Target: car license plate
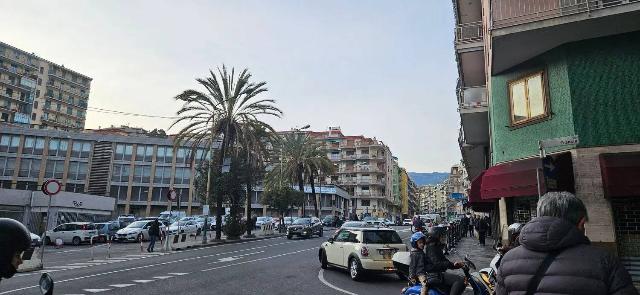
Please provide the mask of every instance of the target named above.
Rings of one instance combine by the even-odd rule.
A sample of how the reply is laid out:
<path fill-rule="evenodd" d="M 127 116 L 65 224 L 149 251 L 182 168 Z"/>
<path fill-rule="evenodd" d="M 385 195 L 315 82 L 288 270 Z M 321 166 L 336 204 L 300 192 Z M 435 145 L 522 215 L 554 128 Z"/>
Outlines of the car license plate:
<path fill-rule="evenodd" d="M 380 249 L 379 252 L 385 259 L 391 259 L 395 251 L 391 249 Z"/>

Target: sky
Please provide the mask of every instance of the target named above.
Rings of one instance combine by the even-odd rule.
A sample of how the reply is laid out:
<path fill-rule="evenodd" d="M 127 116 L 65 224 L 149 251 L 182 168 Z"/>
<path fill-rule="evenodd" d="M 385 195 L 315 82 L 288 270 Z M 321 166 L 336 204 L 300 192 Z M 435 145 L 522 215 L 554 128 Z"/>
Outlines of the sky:
<path fill-rule="evenodd" d="M 0 27 L 0 40 L 93 78 L 88 107 L 172 117 L 181 105 L 172 98 L 186 89 L 200 89 L 194 79 L 209 75 L 208 71 L 224 64 L 237 69 L 249 68 L 255 81 L 266 81 L 269 91 L 262 98 L 273 98 L 284 112 L 283 119 L 267 118 L 277 131 L 309 124 L 315 132 L 339 125 L 345 135 L 363 135 L 383 141 L 399 159 L 401 166 L 416 172 L 446 171 L 461 158 L 457 142 L 459 121 L 455 91 L 457 75 L 453 43 L 454 16 L 451 2 L 442 0 L 350 0 L 296 1 L 292 0 L 180 1 L 87 1 L 73 0 L 41 1 L 21 0 L 0 2 L 4 25 Z M 172 120 L 106 114 L 88 111 L 86 129 L 126 124 L 147 129 L 168 128 Z M 178 132 L 176 127 L 168 133 Z"/>

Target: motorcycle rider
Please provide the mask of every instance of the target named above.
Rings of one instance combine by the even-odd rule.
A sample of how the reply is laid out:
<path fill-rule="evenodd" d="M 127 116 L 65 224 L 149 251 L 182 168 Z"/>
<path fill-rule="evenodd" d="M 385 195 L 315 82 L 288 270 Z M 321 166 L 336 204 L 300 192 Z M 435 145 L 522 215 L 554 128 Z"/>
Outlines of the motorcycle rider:
<path fill-rule="evenodd" d="M 417 281 L 422 285 L 421 291 L 421 295 L 426 295 L 428 290 L 426 272 L 425 268 L 426 258 L 426 254 L 424 249 L 426 242 L 426 236 L 422 232 L 418 231 L 411 236 L 410 241 L 412 248 L 410 254 L 409 277 L 410 281 L 414 283 Z"/>
<path fill-rule="evenodd" d="M 425 269 L 427 273 L 427 282 L 429 285 L 448 290 L 450 295 L 461 295 L 465 288 L 464 279 L 457 275 L 445 272 L 449 269 L 458 269 L 464 267 L 464 262 L 460 262 L 460 261 L 453 263 L 444 256 L 443 250 L 444 244 L 441 240 L 442 240 L 445 228 L 441 227 L 430 227 L 427 232 L 426 236 L 426 245 L 425 249 L 426 255 Z"/>
<path fill-rule="evenodd" d="M 519 246 L 520 244 L 518 239 L 520 234 L 521 229 L 525 226 L 524 225 L 520 223 L 512 223 L 508 228 L 508 232 L 509 244 L 505 246 L 502 246 L 497 250 L 504 255 L 505 254 L 510 250 Z"/>
<path fill-rule="evenodd" d="M 29 232 L 23 224 L 15 220 L 7 218 L 0 218 L 0 281 L 3 278 L 11 278 L 17 271 L 18 267 L 22 264 L 24 260 L 30 259 L 30 256 L 34 252 L 26 251 L 31 249 L 31 240 Z M 29 257 L 24 257 L 23 252 L 25 253 L 29 252 L 29 256 Z"/>
<path fill-rule="evenodd" d="M 414 232 L 419 232 L 423 231 L 425 227 L 425 223 L 424 222 L 420 216 L 416 215 L 414 221 L 413 225 L 414 227 Z"/>

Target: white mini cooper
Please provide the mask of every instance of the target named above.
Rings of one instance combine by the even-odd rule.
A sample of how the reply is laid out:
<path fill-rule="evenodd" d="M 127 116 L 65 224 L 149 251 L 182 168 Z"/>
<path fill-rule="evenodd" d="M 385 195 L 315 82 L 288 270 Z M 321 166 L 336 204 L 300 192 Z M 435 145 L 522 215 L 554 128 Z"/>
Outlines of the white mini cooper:
<path fill-rule="evenodd" d="M 319 260 L 323 269 L 332 266 L 349 270 L 350 278 L 354 280 L 359 280 L 365 272 L 370 273 L 396 273 L 395 267 L 393 266 L 392 257 L 397 251 L 408 251 L 408 247 L 403 242 L 398 234 L 395 230 L 388 228 L 364 227 L 360 228 L 344 228 L 337 231 L 335 235 L 326 242 L 322 244 L 319 250 Z"/>

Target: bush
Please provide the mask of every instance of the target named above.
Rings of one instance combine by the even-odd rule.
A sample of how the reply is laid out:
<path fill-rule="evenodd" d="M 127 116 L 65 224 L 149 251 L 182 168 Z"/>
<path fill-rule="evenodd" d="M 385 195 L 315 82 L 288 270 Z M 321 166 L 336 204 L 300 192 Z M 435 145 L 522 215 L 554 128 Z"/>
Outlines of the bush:
<path fill-rule="evenodd" d="M 236 217 L 230 217 L 227 221 L 223 228 L 223 230 L 227 237 L 227 239 L 239 239 L 241 236 L 246 230 L 246 226 L 245 224 L 240 218 Z"/>

